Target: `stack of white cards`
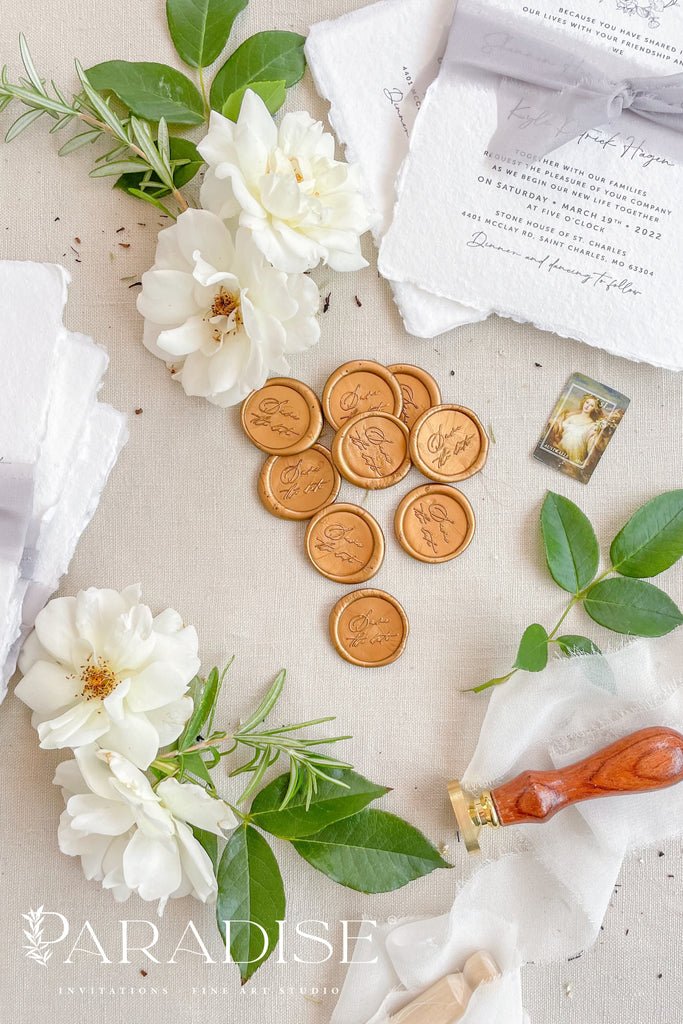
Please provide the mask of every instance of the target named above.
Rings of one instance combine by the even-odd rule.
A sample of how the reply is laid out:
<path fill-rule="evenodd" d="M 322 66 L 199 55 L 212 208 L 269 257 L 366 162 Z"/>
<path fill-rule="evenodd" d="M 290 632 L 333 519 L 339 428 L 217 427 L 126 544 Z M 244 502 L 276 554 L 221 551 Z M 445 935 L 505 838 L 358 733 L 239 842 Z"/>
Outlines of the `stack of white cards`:
<path fill-rule="evenodd" d="M 61 322 L 70 277 L 58 265 L 0 261 L 0 701 L 4 698 L 21 643 L 69 564 L 80 536 L 92 517 L 109 474 L 127 437 L 124 415 L 97 401 L 97 394 L 109 360 L 105 351 L 90 339 L 67 331 Z"/>
<path fill-rule="evenodd" d="M 683 369 L 680 327 L 683 315 L 678 272 L 683 251 L 683 163 L 683 135 L 627 110 L 607 124 L 589 127 L 539 159 L 529 155 L 531 131 L 549 122 L 548 103 L 560 93 L 501 78 L 497 69 L 521 53 L 543 65 L 544 46 L 555 47 L 561 68 L 593 66 L 630 96 L 630 82 L 652 75 L 664 90 L 676 86 L 665 79 L 683 68 L 683 7 L 676 4 L 595 4 L 594 0 L 576 0 L 569 9 L 556 0 L 529 6 L 518 0 L 457 0 L 387 0 L 312 27 L 305 50 L 319 91 L 331 104 L 330 120 L 350 159 L 359 163 L 367 197 L 377 210 L 378 268 L 391 285 L 408 332 L 426 338 L 495 313 L 594 345 L 620 356 L 671 369 Z M 489 144 L 499 123 L 509 129 L 506 145 L 497 149 Z M 475 40 L 466 23 L 474 17 L 486 20 L 480 40 Z M 525 61 L 516 60 L 517 73 L 524 76 Z M 465 66 L 470 57 L 480 68 Z"/>

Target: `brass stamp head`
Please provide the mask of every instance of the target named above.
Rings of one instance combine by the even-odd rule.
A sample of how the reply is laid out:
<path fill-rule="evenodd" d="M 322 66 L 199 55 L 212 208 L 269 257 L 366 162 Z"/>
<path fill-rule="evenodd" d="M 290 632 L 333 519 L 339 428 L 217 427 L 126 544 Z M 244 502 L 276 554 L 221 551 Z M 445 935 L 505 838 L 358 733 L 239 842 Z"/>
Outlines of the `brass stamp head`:
<path fill-rule="evenodd" d="M 460 834 L 468 853 L 473 854 L 481 851 L 478 838 L 480 829 L 484 824 L 497 828 L 500 824 L 497 812 L 490 791 L 483 791 L 478 798 L 462 790 L 458 779 L 448 783 L 447 787 L 452 807 L 456 817 Z"/>

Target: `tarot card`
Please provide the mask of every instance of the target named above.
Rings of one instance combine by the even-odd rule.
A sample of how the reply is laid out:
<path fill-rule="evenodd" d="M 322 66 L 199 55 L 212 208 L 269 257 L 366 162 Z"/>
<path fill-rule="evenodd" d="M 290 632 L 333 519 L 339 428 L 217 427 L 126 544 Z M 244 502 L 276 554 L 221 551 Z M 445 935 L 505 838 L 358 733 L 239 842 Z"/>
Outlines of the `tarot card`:
<path fill-rule="evenodd" d="M 550 416 L 542 436 L 533 454 L 536 459 L 584 483 L 588 482 L 631 401 L 619 392 L 575 372 L 569 379 Z"/>

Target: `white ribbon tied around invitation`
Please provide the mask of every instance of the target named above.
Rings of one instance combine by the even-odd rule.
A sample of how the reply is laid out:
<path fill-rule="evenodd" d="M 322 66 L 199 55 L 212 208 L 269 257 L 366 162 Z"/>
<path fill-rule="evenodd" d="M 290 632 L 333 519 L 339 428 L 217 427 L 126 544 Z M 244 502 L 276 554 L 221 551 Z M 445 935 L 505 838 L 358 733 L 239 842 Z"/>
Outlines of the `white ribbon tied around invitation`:
<path fill-rule="evenodd" d="M 478 309 L 485 309 L 606 350 L 616 355 L 670 369 L 683 369 L 683 302 L 679 281 L 683 247 L 683 209 L 675 198 L 683 193 L 683 133 L 661 126 L 660 119 L 680 121 L 675 105 L 683 100 L 677 80 L 683 64 L 683 6 L 662 10 L 660 28 L 638 27 L 622 5 L 608 11 L 589 0 L 574 0 L 570 13 L 559 0 L 531 6 L 519 0 L 460 0 L 439 75 L 430 88 L 413 128 L 409 152 L 401 171 L 393 220 L 381 244 L 378 264 L 381 274 Z M 500 69 L 520 75 L 519 60 L 528 61 L 527 77 L 554 83 L 554 89 L 505 76 L 502 90 Z M 467 46 L 467 36 L 487 34 L 483 58 Z M 538 159 L 534 147 L 557 143 L 557 130 L 572 137 Z M 580 77 L 592 68 L 597 91 L 587 90 Z M 611 126 L 604 121 L 621 108 L 623 112 Z M 496 62 L 496 72 L 483 70 L 484 62 Z M 574 118 L 577 97 L 584 112 Z M 664 103 L 669 112 L 648 109 Z M 623 109 L 625 101 L 639 110 Z"/>
<path fill-rule="evenodd" d="M 667 76 L 634 78 L 617 82 L 605 76 L 599 67 L 550 41 L 519 31 L 501 30 L 492 10 L 466 8 L 458 12 L 449 59 L 464 67 L 474 68 L 503 76 L 499 87 L 498 126 L 489 143 L 490 150 L 512 150 L 522 137 L 529 159 L 542 157 L 589 130 L 612 124 L 627 110 L 672 131 L 683 133 L 683 72 Z M 539 87 L 532 91 L 524 86 Z M 682 139 L 679 152 L 683 155 Z"/>
<path fill-rule="evenodd" d="M 494 857 L 504 841 L 507 852 L 483 863 L 470 859 L 474 871 L 456 897 L 450 913 L 436 918 L 409 921 L 366 932 L 373 942 L 359 942 L 331 1024 L 385 1024 L 390 1016 L 443 975 L 462 969 L 464 961 L 476 948 L 489 948 L 504 973 L 502 978 L 476 989 L 461 1024 L 521 1024 L 525 1019 L 519 969 L 524 962 L 545 963 L 564 960 L 588 948 L 597 939 L 625 853 L 683 835 L 683 783 L 657 792 L 614 796 L 567 807 L 544 824 L 511 826 L 480 835 L 484 855 Z M 663 724 L 683 733 L 683 632 L 679 630 L 662 639 L 633 642 L 604 658 L 585 656 L 553 660 L 541 674 L 520 673 L 493 692 L 474 756 L 461 781 L 470 793 L 492 788 L 526 770 L 552 770 L 564 767 L 639 729 Z M 453 844 L 453 856 L 466 856 L 463 844 Z"/>

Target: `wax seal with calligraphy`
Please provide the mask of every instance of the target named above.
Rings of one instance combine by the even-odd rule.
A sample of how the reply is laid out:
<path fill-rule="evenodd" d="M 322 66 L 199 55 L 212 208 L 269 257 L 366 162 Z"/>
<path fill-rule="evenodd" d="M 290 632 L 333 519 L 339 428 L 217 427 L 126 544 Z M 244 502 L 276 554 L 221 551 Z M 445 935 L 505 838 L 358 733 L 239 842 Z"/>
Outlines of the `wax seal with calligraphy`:
<path fill-rule="evenodd" d="M 322 430 L 323 420 L 321 405 L 316 395 L 306 384 L 290 378 L 273 378 L 262 388 L 251 393 L 242 404 L 241 417 L 243 429 L 254 445 L 266 453 L 287 455 L 301 452 L 311 447 L 317 440 Z"/>
<path fill-rule="evenodd" d="M 325 416 L 332 427 L 337 431 L 354 417 L 364 412 L 384 412 L 400 417 L 403 403 L 401 388 L 398 382 L 391 372 L 381 364 L 367 360 L 357 360 L 343 364 L 328 378 L 323 391 L 322 403 Z"/>
<path fill-rule="evenodd" d="M 420 415 L 432 407 L 439 405 L 442 401 L 439 386 L 431 375 L 421 368 L 408 364 L 393 364 L 386 368 L 396 377 L 402 390 L 403 402 L 403 407 L 400 417 L 410 431 Z"/>
<path fill-rule="evenodd" d="M 333 441 L 332 452 L 333 458 L 339 470 L 346 479 L 357 486 L 367 489 L 381 489 L 391 486 L 404 478 L 409 471 L 411 464 L 409 452 L 409 431 L 401 420 L 389 414 L 368 412 L 356 417 L 338 431 Z"/>
<path fill-rule="evenodd" d="M 470 409 L 457 405 L 440 405 L 428 410 L 419 417 L 410 434 L 410 454 L 414 463 L 423 474 L 436 482 L 451 483 L 466 479 L 482 469 L 488 455 L 489 439 L 477 416 Z"/>
<path fill-rule="evenodd" d="M 347 594 L 333 607 L 329 621 L 330 635 L 337 652 L 348 662 L 363 667 L 378 667 L 389 664 L 396 660 L 404 650 L 409 631 L 408 619 L 404 610 L 396 599 L 382 590 L 364 589 Z"/>
<path fill-rule="evenodd" d="M 265 463 L 260 474 L 258 484 L 258 494 L 266 509 L 279 518 L 295 520 L 309 519 L 327 505 L 334 501 L 339 491 L 341 483 L 340 476 L 332 461 L 329 450 L 318 443 L 304 452 L 286 456 L 271 456 Z"/>
<path fill-rule="evenodd" d="M 404 550 L 413 557 L 423 562 L 436 563 L 448 561 L 461 554 L 471 542 L 475 529 L 475 517 L 469 501 L 460 491 L 447 485 L 439 484 L 429 484 L 417 488 L 408 493 L 398 507 L 394 522 L 396 536 Z"/>
<path fill-rule="evenodd" d="M 339 583 L 352 584 L 362 583 L 374 576 L 381 566 L 384 556 L 385 545 L 383 533 L 375 518 L 363 508 L 353 504 L 335 503 L 325 508 L 312 519 L 308 527 L 306 537 L 306 550 L 309 560 L 320 573 L 329 579 Z"/>

